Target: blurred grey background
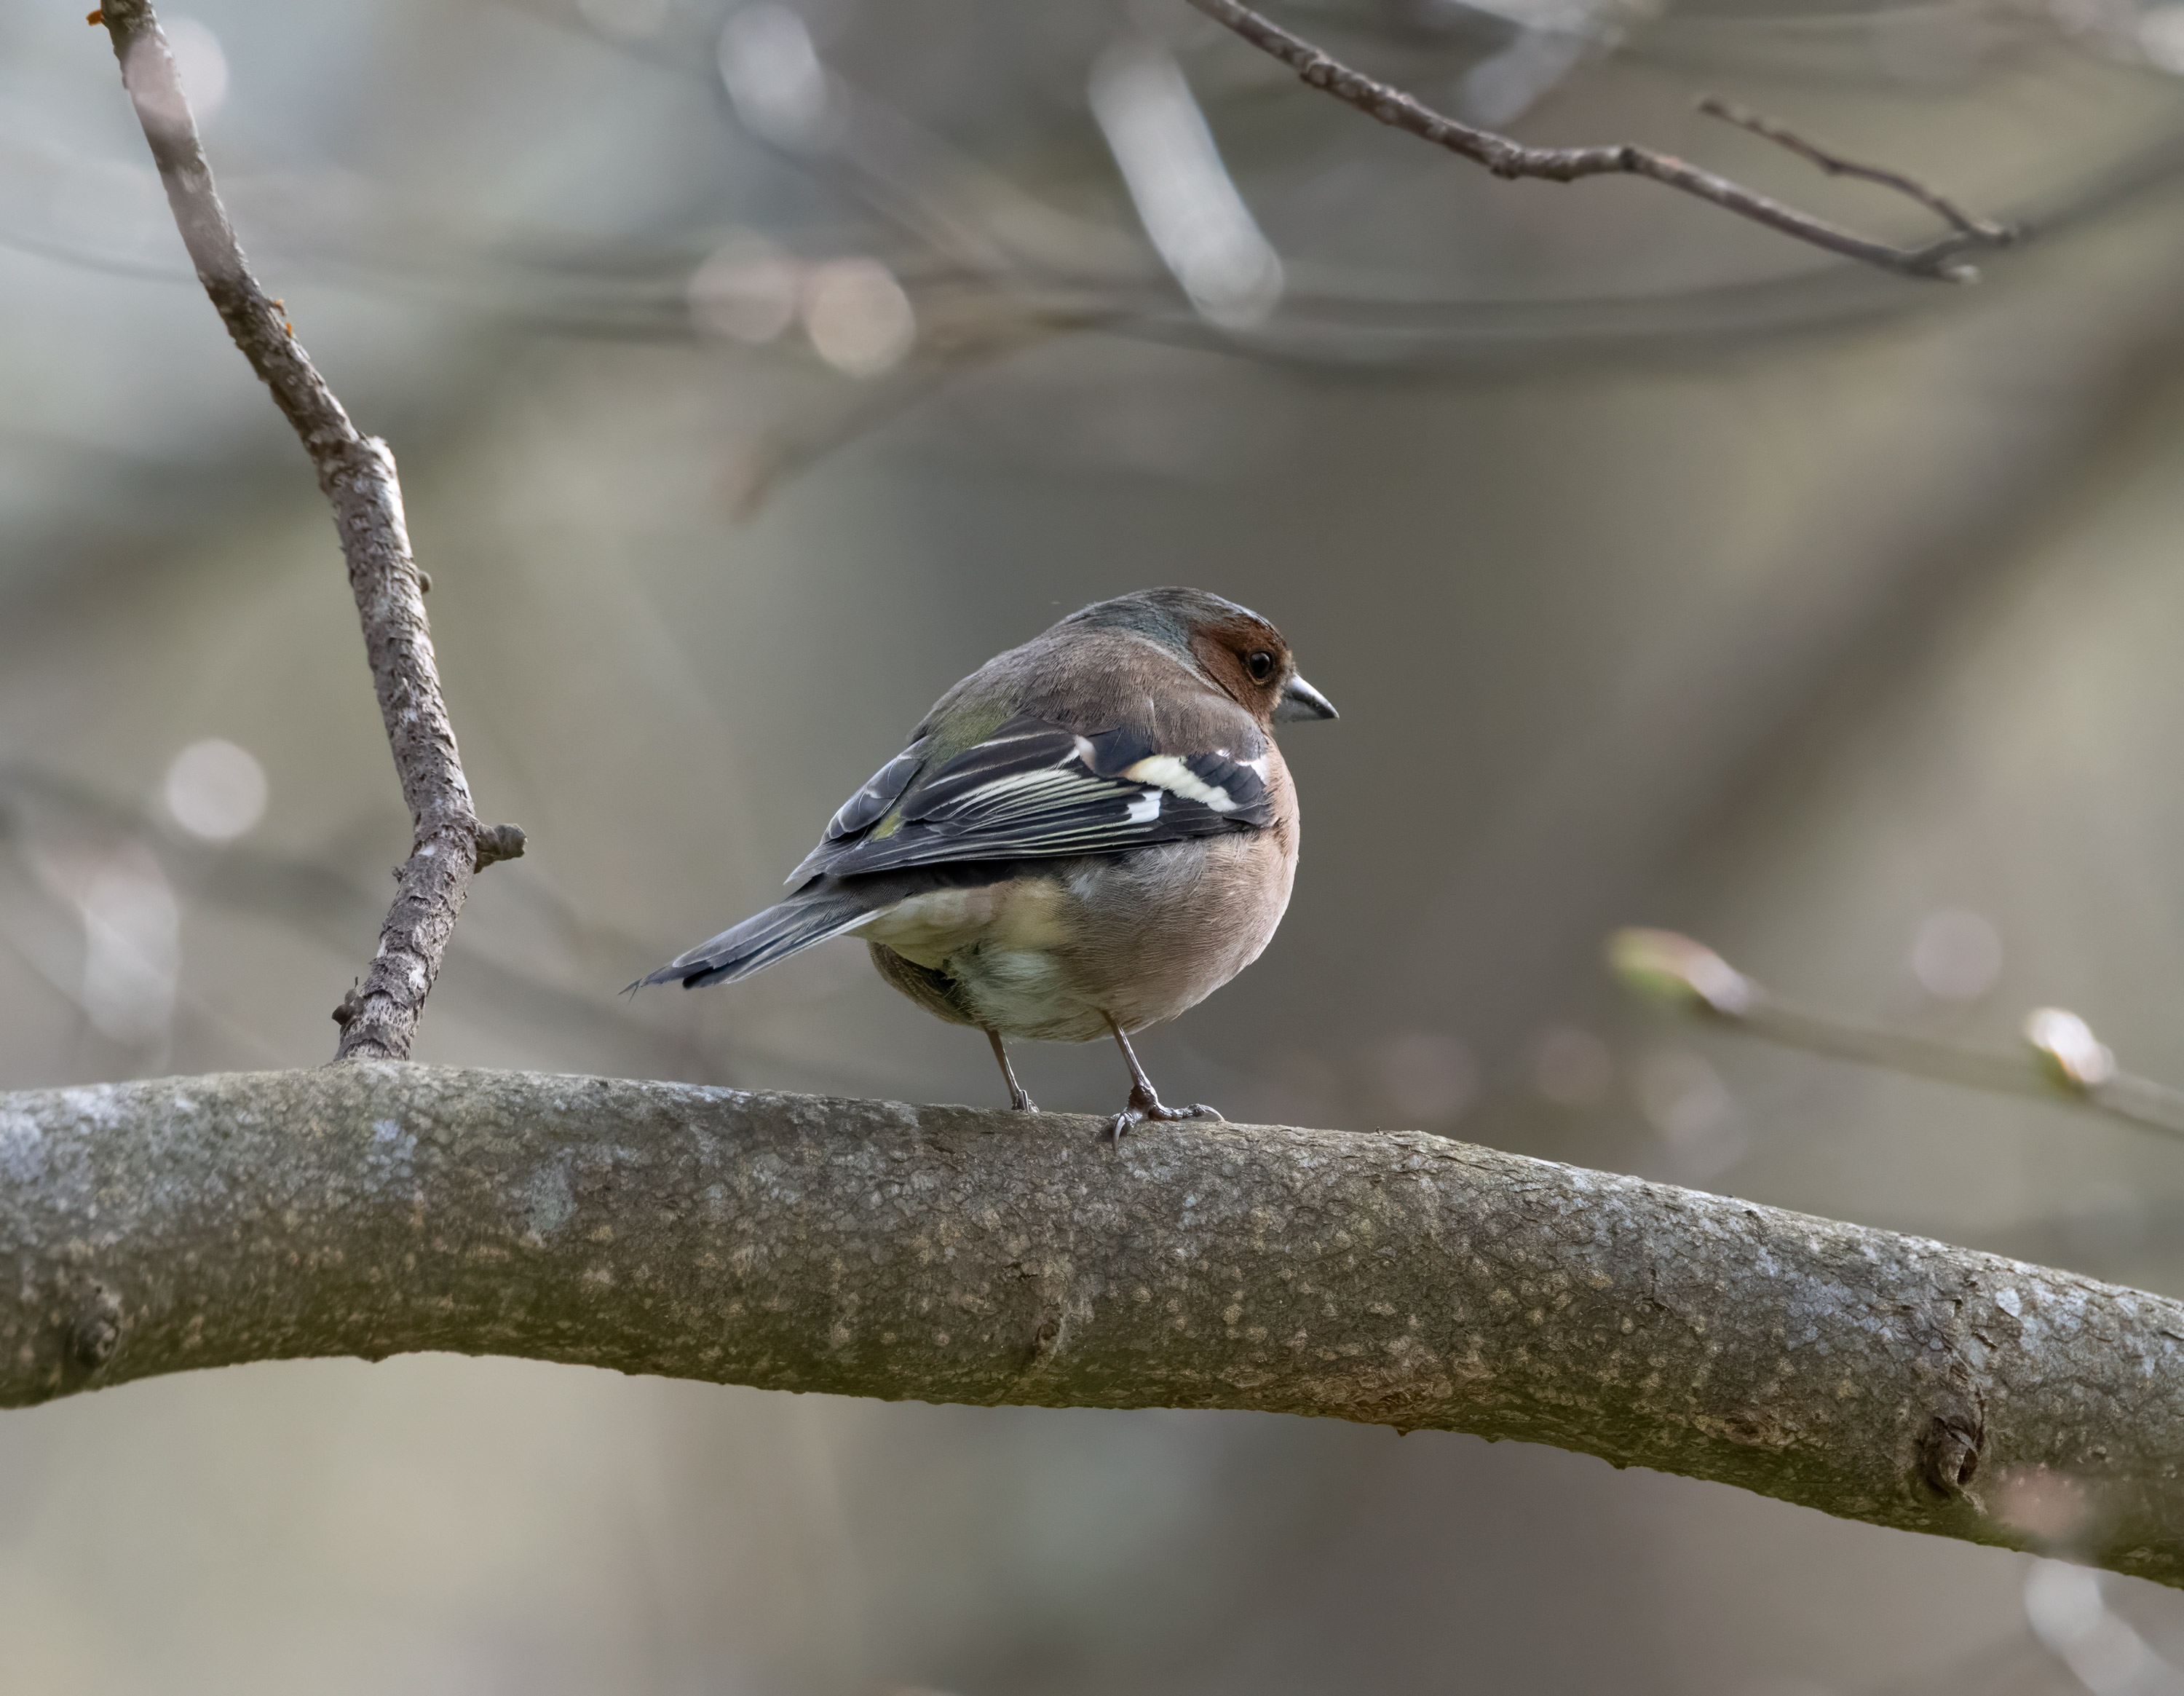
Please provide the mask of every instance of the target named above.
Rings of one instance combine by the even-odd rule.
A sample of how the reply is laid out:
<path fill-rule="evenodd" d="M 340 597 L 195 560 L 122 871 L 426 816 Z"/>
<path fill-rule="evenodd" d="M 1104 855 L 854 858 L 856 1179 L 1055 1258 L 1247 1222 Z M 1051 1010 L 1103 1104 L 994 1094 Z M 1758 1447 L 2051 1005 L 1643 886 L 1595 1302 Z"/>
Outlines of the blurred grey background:
<path fill-rule="evenodd" d="M 1179 2 L 472 0 L 460 5 L 201 0 L 169 22 L 243 240 L 348 407 L 397 449 L 454 715 L 482 812 L 527 828 L 529 854 L 480 880 L 423 1026 L 418 1058 L 995 1103 L 985 1046 L 898 1000 L 841 944 L 731 991 L 615 997 L 632 976 L 754 907 L 943 687 L 1083 602 L 1150 583 L 1201 583 L 1273 617 L 1344 718 L 1290 734 L 1308 845 L 1286 928 L 1255 969 L 1144 1048 L 1165 1091 L 1247 1119 L 1414 1127 L 1956 1241 L 2184 1293 L 2184 1149 L 2094 1119 L 1755 1048 L 1666 1024 L 1602 982 L 1602 934 L 1625 922 L 1688 929 L 1787 996 L 1923 1029 L 2004 1041 L 2036 1003 L 2079 1011 L 2134 1070 L 2184 1082 L 2184 569 L 2182 5 L 1780 0 L 1292 0 L 1283 20 L 1455 111 L 1540 141 L 1645 140 L 1879 233 L 1920 239 L 1923 214 L 1691 113 L 1717 91 L 2040 229 L 1973 290 L 1866 274 L 1639 182 L 1503 185 L 1297 87 Z M 2029 1563 L 1547 1450 L 1265 1417 L 883 1406 L 432 1357 L 254 1367 L 150 1383 L 0 1419 L 0 1632 L 12 1689 L 70 1692 L 1195 1693 L 1680 1691 L 1724 1696 L 2184 1689 L 2184 1602 L 2139 1585 L 2027 1592 Z M 301 455 L 189 279 L 103 36 L 72 7 L 0 3 L 0 1087 L 323 1061 L 408 841 L 333 537 Z M 1019 1063 L 1048 1106 L 1112 1110 L 1125 1081 L 1105 1050 L 1031 1049 Z M 2056 1653 L 2131 1621 L 2138 1660 Z"/>

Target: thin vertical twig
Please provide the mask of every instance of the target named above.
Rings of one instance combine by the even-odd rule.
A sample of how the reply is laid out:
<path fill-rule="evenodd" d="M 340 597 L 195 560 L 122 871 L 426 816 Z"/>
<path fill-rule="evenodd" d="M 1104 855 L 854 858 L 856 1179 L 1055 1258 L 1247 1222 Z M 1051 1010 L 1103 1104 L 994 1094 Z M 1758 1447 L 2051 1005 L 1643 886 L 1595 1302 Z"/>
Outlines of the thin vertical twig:
<path fill-rule="evenodd" d="M 231 337 L 299 438 L 333 510 L 391 751 L 413 821 L 413 845 L 369 970 L 333 1015 L 342 1028 L 337 1057 L 404 1058 L 476 870 L 523 851 L 520 828 L 479 825 L 442 693 L 422 597 L 425 583 L 410 551 L 395 461 L 385 442 L 360 433 L 314 365 L 278 302 L 268 297 L 251 271 L 217 192 L 170 48 L 148 0 L 116 0 L 88 18 L 108 30 L 129 93 L 198 279 Z"/>

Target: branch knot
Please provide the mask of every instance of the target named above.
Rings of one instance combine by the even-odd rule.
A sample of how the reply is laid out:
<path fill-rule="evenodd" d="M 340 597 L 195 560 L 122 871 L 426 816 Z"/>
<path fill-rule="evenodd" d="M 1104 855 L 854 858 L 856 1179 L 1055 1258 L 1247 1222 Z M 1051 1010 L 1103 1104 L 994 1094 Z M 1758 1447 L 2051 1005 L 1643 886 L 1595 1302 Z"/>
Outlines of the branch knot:
<path fill-rule="evenodd" d="M 1930 1488 L 1945 1498 L 1961 1497 L 1977 1471 L 1984 1438 L 1983 1423 L 1975 1414 L 1936 1414 L 1932 1415 L 1918 1443 L 1923 1480 Z"/>
<path fill-rule="evenodd" d="M 119 1300 L 103 1286 L 94 1286 L 89 1300 L 70 1327 L 67 1342 L 68 1357 L 86 1372 L 96 1372 L 111 1358 L 119 1344 L 123 1312 Z"/>
<path fill-rule="evenodd" d="M 476 854 L 474 869 L 481 872 L 490 865 L 522 856 L 526 850 L 526 836 L 522 828 L 512 823 L 504 823 L 488 828 L 481 827 L 476 833 Z"/>

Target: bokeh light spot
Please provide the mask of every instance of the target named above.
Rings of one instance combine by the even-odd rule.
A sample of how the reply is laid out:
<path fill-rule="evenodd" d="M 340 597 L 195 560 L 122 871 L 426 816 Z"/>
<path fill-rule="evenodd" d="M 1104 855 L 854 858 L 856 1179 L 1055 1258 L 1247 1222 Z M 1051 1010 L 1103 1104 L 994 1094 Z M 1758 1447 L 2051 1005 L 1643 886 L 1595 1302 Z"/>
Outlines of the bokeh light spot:
<path fill-rule="evenodd" d="M 169 812 L 184 830 L 207 841 L 227 841 L 245 834 L 260 820 L 266 804 L 269 786 L 261 764 L 246 750 L 226 739 L 209 739 L 190 745 L 176 756 L 166 772 L 163 793 Z"/>
<path fill-rule="evenodd" d="M 914 346 L 916 327 L 911 303 L 889 270 L 878 261 L 861 258 L 832 261 L 813 267 L 806 282 L 802 304 L 805 331 L 820 357 L 846 374 L 860 377 L 878 376 L 899 363 Z"/>
<path fill-rule="evenodd" d="M 687 290 L 693 320 L 701 330 L 744 342 L 762 344 L 774 340 L 796 319 L 802 278 L 798 265 L 782 248 L 755 232 L 744 232 L 728 237 L 692 274 Z"/>
<path fill-rule="evenodd" d="M 230 84 L 228 61 L 218 37 L 209 27 L 194 18 L 180 16 L 164 20 L 161 24 L 175 59 L 185 95 L 193 115 L 201 126 L 209 123 L 224 106 Z"/>
<path fill-rule="evenodd" d="M 1917 927 L 1909 962 L 1914 978 L 1927 993 L 1942 1001 L 1964 1003 L 1977 1001 L 1989 991 L 1998 979 L 2003 962 L 2003 943 L 1994 926 L 1981 914 L 1965 910 L 1947 909 L 1929 914 Z"/>
<path fill-rule="evenodd" d="M 826 141 L 831 125 L 827 77 L 805 24 L 794 12 L 779 4 L 760 3 L 735 12 L 724 25 L 718 53 L 719 70 L 740 120 L 760 139 L 793 148 L 814 148 Z"/>

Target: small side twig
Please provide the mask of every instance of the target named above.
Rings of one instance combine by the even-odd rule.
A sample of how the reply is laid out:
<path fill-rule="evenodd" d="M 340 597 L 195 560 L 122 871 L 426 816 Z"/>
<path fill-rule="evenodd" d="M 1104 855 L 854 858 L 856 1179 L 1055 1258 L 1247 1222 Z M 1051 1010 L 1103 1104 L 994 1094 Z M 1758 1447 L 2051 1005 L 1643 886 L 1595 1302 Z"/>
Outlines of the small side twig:
<path fill-rule="evenodd" d="M 1785 1005 L 1703 945 L 1674 932 L 1626 929 L 1610 936 L 1607 951 L 1611 968 L 1626 987 L 1730 1028 L 1801 1051 L 1996 1092 L 2081 1105 L 2135 1125 L 2184 1137 L 2184 1091 L 2118 1071 L 2113 1055 L 2079 1016 L 2059 1008 L 2038 1008 L 2025 1020 L 2025 1047 L 2016 1052 L 1970 1046 Z"/>
<path fill-rule="evenodd" d="M 1567 148 L 1533 147 L 1450 118 L 1403 92 L 1350 68 L 1236 0 L 1188 0 L 1190 5 L 1293 70 L 1302 81 L 1387 124 L 1472 160 L 1499 176 L 1567 182 L 1608 174 L 1644 176 L 1820 248 L 1907 276 L 1960 282 L 1977 281 L 1977 271 L 1962 257 L 1968 252 L 2009 245 L 2016 233 L 2003 226 L 1965 217 L 1944 199 L 1905 176 L 1843 162 L 1767 120 L 1728 109 L 1711 112 L 1790 148 L 1832 174 L 1853 175 L 1906 192 L 1951 222 L 1951 232 L 1920 247 L 1900 247 L 1865 237 L 1667 154 L 1628 143 Z"/>
<path fill-rule="evenodd" d="M 1697 101 L 1699 112 L 1729 123 L 1785 148 L 1830 176 L 1846 176 L 1888 188 L 1919 203 L 1962 233 L 1996 245 L 2005 245 L 2014 239 L 2014 232 L 2003 226 L 1968 215 L 1953 201 L 1914 178 L 1892 170 L 1851 160 L 1822 147 L 1768 116 L 1710 94 Z"/>
<path fill-rule="evenodd" d="M 346 997 L 337 1057 L 404 1059 L 475 870 L 521 851 L 521 833 L 506 826 L 482 834 L 441 690 L 422 599 L 423 578 L 411 555 L 394 459 L 384 441 L 360 434 L 309 359 L 278 301 L 269 298 L 251 271 L 217 192 L 170 47 L 148 0 L 114 0 L 88 20 L 106 28 L 195 272 L 228 331 L 302 442 L 334 512 L 387 734 L 413 823 L 413 846 L 363 985 Z"/>
<path fill-rule="evenodd" d="M 517 825 L 505 823 L 489 828 L 480 828 L 476 834 L 474 870 L 482 871 L 492 864 L 522 856 L 526 845 L 526 833 Z"/>

